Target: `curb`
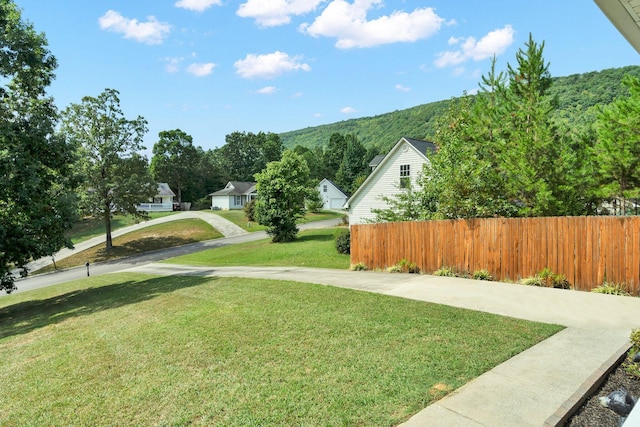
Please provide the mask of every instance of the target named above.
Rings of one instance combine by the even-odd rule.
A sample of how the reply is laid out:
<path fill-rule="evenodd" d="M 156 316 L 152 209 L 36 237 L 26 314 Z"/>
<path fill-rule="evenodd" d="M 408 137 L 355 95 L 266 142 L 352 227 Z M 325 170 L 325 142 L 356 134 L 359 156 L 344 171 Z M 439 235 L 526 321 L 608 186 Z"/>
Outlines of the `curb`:
<path fill-rule="evenodd" d="M 547 419 L 544 424 L 545 427 L 560 427 L 564 426 L 566 422 L 585 401 L 602 385 L 606 378 L 623 360 L 632 346 L 630 341 L 619 349 L 592 374 L 583 383 L 570 398 L 565 401 L 556 412 Z"/>

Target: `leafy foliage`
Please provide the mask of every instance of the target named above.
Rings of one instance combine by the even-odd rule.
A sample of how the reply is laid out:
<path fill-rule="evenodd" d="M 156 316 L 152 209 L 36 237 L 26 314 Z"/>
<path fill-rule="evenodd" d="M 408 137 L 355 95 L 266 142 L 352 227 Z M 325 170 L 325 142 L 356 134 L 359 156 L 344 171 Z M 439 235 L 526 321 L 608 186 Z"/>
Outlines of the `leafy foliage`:
<path fill-rule="evenodd" d="M 279 160 L 282 154 L 283 148 L 281 140 L 277 134 L 260 132 L 256 134 L 243 132 L 234 132 L 225 136 L 226 144 L 217 150 L 222 164 L 228 175 L 229 180 L 240 181 L 253 181 L 254 175 L 264 169 L 267 163 Z"/>
<path fill-rule="evenodd" d="M 57 112 L 52 98 L 46 96 L 46 87 L 52 82 L 57 61 L 48 49 L 45 36 L 36 32 L 33 26 L 22 21 L 20 11 L 12 1 L 2 0 L 0 4 L 0 19 L 2 30 L 0 34 L 0 118 L 0 219 L 0 288 L 10 292 L 15 288 L 13 268 L 18 268 L 22 276 L 27 274 L 26 265 L 30 260 L 53 254 L 64 246 L 71 247 L 71 242 L 64 237 L 64 231 L 69 228 L 75 216 L 75 201 L 72 191 L 76 180 L 71 166 L 74 160 L 74 152 L 71 145 L 54 132 L 57 119 Z"/>
<path fill-rule="evenodd" d="M 295 222 L 305 214 L 305 199 L 309 190 L 309 170 L 304 160 L 292 151 L 287 150 L 283 155 L 281 160 L 268 163 L 263 171 L 255 175 L 257 184 L 258 199 L 255 206 L 255 214 L 260 224 L 267 226 L 267 233 L 271 236 L 274 243 L 291 241 L 296 238 L 298 230 Z"/>
<path fill-rule="evenodd" d="M 147 121 L 140 116 L 132 120 L 126 119 L 121 111 L 118 90 L 106 89 L 97 97 L 84 96 L 80 104 L 71 104 L 63 113 L 63 121 L 62 132 L 77 146 L 80 153 L 79 168 L 84 176 L 83 209 L 88 213 L 103 217 L 106 231 L 106 251 L 112 248 L 111 227 L 111 218 L 114 213 L 127 214 L 144 217 L 146 213 L 137 211 L 136 205 L 154 196 L 157 190 L 157 185 L 153 180 L 149 171 L 147 159 L 138 153 L 143 149 L 142 140 L 147 130 Z"/>
<path fill-rule="evenodd" d="M 335 245 L 338 253 L 345 254 L 350 254 L 350 232 L 348 228 L 342 230 L 336 234 L 335 241 Z"/>
<path fill-rule="evenodd" d="M 152 152 L 151 171 L 154 179 L 158 182 L 167 182 L 171 188 L 175 189 L 179 202 L 194 200 L 197 195 L 193 190 L 193 183 L 196 172 L 194 165 L 197 165 L 198 155 L 198 150 L 193 145 L 192 137 L 179 129 L 167 131 L 161 131 L 159 134 L 159 141 L 154 144 Z M 183 198 L 184 191 L 186 198 Z"/>
<path fill-rule="evenodd" d="M 640 198 L 640 79 L 627 75 L 622 81 L 629 89 L 630 93 L 628 97 L 616 99 L 613 103 L 602 109 L 597 119 L 597 126 L 598 142 L 595 146 L 594 151 L 597 157 L 597 166 L 602 185 L 601 190 L 604 197 L 608 199 L 621 198 L 623 205 L 627 198 Z"/>

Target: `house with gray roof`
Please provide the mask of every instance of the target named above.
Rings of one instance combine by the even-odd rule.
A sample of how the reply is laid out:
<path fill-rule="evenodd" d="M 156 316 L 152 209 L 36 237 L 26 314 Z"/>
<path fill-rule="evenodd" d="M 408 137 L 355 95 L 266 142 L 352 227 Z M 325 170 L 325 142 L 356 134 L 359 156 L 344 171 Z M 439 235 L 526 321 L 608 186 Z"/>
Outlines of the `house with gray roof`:
<path fill-rule="evenodd" d="M 224 210 L 243 209 L 246 204 L 257 197 L 256 182 L 229 181 L 224 188 L 208 195 L 212 198 L 211 209 L 216 210 Z"/>
<path fill-rule="evenodd" d="M 425 164 L 429 163 L 428 154 L 436 151 L 436 146 L 432 142 L 402 137 L 384 157 L 375 159 L 377 164 L 370 164 L 373 170 L 364 182 L 347 201 L 343 208 L 349 209 L 349 224 L 361 224 L 371 222 L 376 218 L 371 209 L 385 209 L 389 206 L 382 198 L 391 197 L 400 193 L 410 186 L 416 187 L 418 177 L 421 173 Z"/>
<path fill-rule="evenodd" d="M 141 203 L 136 206 L 137 211 L 154 212 L 170 212 L 174 210 L 174 198 L 176 195 L 171 189 L 168 183 L 158 183 L 158 187 L 157 194 L 147 203 Z"/>

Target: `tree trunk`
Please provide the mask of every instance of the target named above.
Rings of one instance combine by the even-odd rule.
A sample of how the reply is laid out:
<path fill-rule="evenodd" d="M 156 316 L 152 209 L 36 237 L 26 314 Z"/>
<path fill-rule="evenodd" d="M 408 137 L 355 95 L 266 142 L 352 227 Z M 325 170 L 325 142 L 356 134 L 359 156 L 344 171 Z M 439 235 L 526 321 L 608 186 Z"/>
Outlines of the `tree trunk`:
<path fill-rule="evenodd" d="M 111 217 L 110 206 L 107 204 L 105 207 L 104 219 L 105 223 L 106 237 L 106 250 L 107 252 L 111 250 L 113 246 L 112 244 L 111 227 Z"/>

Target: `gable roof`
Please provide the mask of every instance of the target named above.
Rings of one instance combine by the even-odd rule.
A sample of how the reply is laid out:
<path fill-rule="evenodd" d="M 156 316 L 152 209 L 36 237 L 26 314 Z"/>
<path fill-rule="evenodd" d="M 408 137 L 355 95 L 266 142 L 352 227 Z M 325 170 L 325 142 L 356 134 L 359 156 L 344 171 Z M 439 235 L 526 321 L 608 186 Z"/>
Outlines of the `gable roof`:
<path fill-rule="evenodd" d="M 158 190 L 157 195 L 160 196 L 174 196 L 175 198 L 176 194 L 170 188 L 168 183 L 158 183 Z"/>
<path fill-rule="evenodd" d="M 369 166 L 373 168 L 377 167 L 379 165 L 386 155 L 382 154 L 378 155 L 377 155 L 370 161 Z"/>
<path fill-rule="evenodd" d="M 597 5 L 636 51 L 640 53 L 640 4 L 634 0 L 594 0 Z"/>
<path fill-rule="evenodd" d="M 412 147 L 425 161 L 428 161 L 427 152 L 437 152 L 437 146 L 432 142 L 403 137 L 393 146 L 393 147 L 386 156 L 382 159 L 378 165 L 354 193 L 347 201 L 344 206 L 345 208 L 349 208 L 350 203 L 359 196 L 362 191 L 378 172 L 381 169 L 380 166 L 387 162 L 392 157 L 391 155 L 396 151 L 405 143 Z"/>
<path fill-rule="evenodd" d="M 320 181 L 319 185 L 323 184 L 321 183 L 325 181 L 326 181 L 339 191 L 346 197 L 348 197 L 348 193 L 346 192 L 339 186 L 329 179 L 328 178 L 324 178 L 324 179 Z"/>
<path fill-rule="evenodd" d="M 224 189 L 212 193 L 208 196 L 222 196 L 245 195 L 257 192 L 256 191 L 255 182 L 229 181 Z"/>

